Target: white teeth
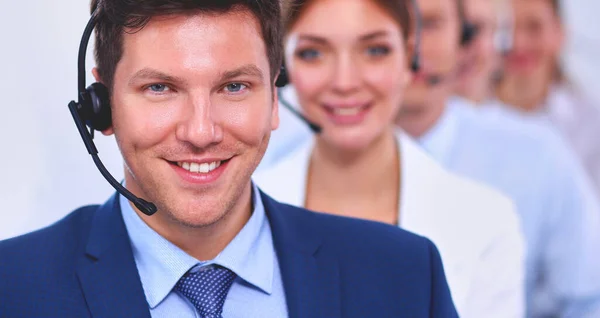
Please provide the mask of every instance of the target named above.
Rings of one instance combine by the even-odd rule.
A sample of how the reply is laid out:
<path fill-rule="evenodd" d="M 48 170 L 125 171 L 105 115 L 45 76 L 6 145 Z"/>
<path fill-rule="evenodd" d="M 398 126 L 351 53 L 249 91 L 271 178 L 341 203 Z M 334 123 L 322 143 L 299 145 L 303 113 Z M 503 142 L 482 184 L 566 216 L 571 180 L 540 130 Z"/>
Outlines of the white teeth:
<path fill-rule="evenodd" d="M 200 164 L 199 168 L 199 172 L 204 173 L 205 173 L 209 172 L 210 164 L 206 163 L 201 163 L 203 164 Z"/>
<path fill-rule="evenodd" d="M 212 171 L 219 167 L 221 164 L 220 160 L 215 162 L 207 163 L 201 163 L 179 162 L 176 164 L 184 169 L 194 173 L 207 173 Z"/>
<path fill-rule="evenodd" d="M 333 109 L 333 113 L 336 115 L 345 116 L 349 116 L 356 115 L 361 111 L 362 107 L 355 107 L 351 108 L 335 108 Z"/>

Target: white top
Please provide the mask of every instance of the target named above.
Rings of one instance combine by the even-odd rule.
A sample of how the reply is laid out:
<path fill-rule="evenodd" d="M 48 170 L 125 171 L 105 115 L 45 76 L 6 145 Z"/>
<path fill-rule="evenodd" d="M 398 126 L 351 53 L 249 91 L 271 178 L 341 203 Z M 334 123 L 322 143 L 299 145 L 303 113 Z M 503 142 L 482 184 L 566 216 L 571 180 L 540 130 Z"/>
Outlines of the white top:
<path fill-rule="evenodd" d="M 451 98 L 442 116 L 428 133 L 420 138 L 420 145 L 448 170 L 489 185 L 512 198 L 517 208 L 527 245 L 526 293 L 527 297 L 527 317 L 600 317 L 600 206 L 591 183 L 578 160 L 557 132 L 538 120 L 531 120 L 507 109 L 479 107 L 462 98 Z"/>
<path fill-rule="evenodd" d="M 461 317 L 524 317 L 524 241 L 513 203 L 503 195 L 487 187 L 447 172 L 426 154 L 406 134 L 398 133 L 401 169 L 400 222 L 403 228 L 431 239 L 439 249 L 454 302 Z M 262 190 L 281 202 L 298 206 L 304 206 L 308 167 L 314 140 L 310 139 L 279 162 L 256 173 L 252 178 Z"/>
<path fill-rule="evenodd" d="M 550 92 L 542 111 L 539 115 L 553 124 L 568 142 L 579 157 L 596 186 L 598 195 L 600 195 L 600 104 L 595 104 L 590 100 L 565 85 L 556 85 Z"/>
<path fill-rule="evenodd" d="M 481 106 L 488 112 L 499 117 L 506 116 L 506 110 L 508 109 L 522 116 L 554 128 L 559 132 L 579 158 L 596 187 L 596 192 L 600 197 L 600 105 L 567 84 L 553 86 L 545 102 L 537 112 L 531 113 L 522 112 L 495 99 L 486 102 Z"/>

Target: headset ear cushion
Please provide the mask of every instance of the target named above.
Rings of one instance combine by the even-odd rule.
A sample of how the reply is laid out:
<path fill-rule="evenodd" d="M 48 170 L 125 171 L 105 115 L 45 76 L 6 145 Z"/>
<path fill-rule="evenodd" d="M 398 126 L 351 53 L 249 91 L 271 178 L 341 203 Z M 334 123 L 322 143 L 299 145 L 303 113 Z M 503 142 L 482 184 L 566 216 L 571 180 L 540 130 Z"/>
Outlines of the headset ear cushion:
<path fill-rule="evenodd" d="M 280 72 L 276 80 L 275 85 L 276 87 L 280 88 L 285 86 L 290 83 L 287 75 L 286 69 L 283 65 L 280 69 Z"/>
<path fill-rule="evenodd" d="M 111 111 L 110 98 L 108 88 L 104 84 L 96 82 L 90 85 L 86 90 L 90 99 L 93 110 L 93 114 L 91 120 L 92 128 L 99 131 L 104 131 L 112 126 L 112 116 Z"/>
<path fill-rule="evenodd" d="M 461 46 L 466 46 L 470 44 L 474 39 L 477 35 L 479 30 L 477 26 L 471 23 L 467 22 L 463 24 L 461 38 Z"/>

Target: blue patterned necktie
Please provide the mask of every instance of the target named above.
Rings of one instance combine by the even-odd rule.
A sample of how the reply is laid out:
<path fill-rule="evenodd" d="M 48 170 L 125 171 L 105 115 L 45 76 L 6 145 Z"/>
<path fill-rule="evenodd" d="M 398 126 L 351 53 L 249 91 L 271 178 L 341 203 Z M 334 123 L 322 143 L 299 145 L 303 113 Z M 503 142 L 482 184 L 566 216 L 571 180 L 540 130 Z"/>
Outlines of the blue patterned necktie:
<path fill-rule="evenodd" d="M 223 267 L 207 267 L 195 272 L 188 272 L 180 279 L 176 285 L 176 289 L 191 302 L 203 318 L 221 318 L 223 307 L 226 297 L 233 282 L 236 277 L 235 273 L 228 269 Z"/>

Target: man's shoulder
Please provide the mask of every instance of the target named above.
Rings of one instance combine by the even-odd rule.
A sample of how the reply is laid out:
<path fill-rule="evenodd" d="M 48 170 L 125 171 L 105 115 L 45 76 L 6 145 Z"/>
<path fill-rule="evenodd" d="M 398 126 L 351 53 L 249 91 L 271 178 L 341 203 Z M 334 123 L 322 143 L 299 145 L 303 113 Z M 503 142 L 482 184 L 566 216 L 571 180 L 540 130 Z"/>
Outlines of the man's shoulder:
<path fill-rule="evenodd" d="M 63 262 L 67 259 L 75 255 L 77 251 L 82 250 L 86 240 L 94 213 L 98 207 L 97 205 L 91 205 L 76 209 L 64 218 L 49 226 L 33 232 L 5 240 L 0 241 L 0 254 L 4 260 L 0 264 L 0 273 L 8 269 L 13 266 L 15 270 L 30 263 L 50 265 L 50 263 Z"/>

